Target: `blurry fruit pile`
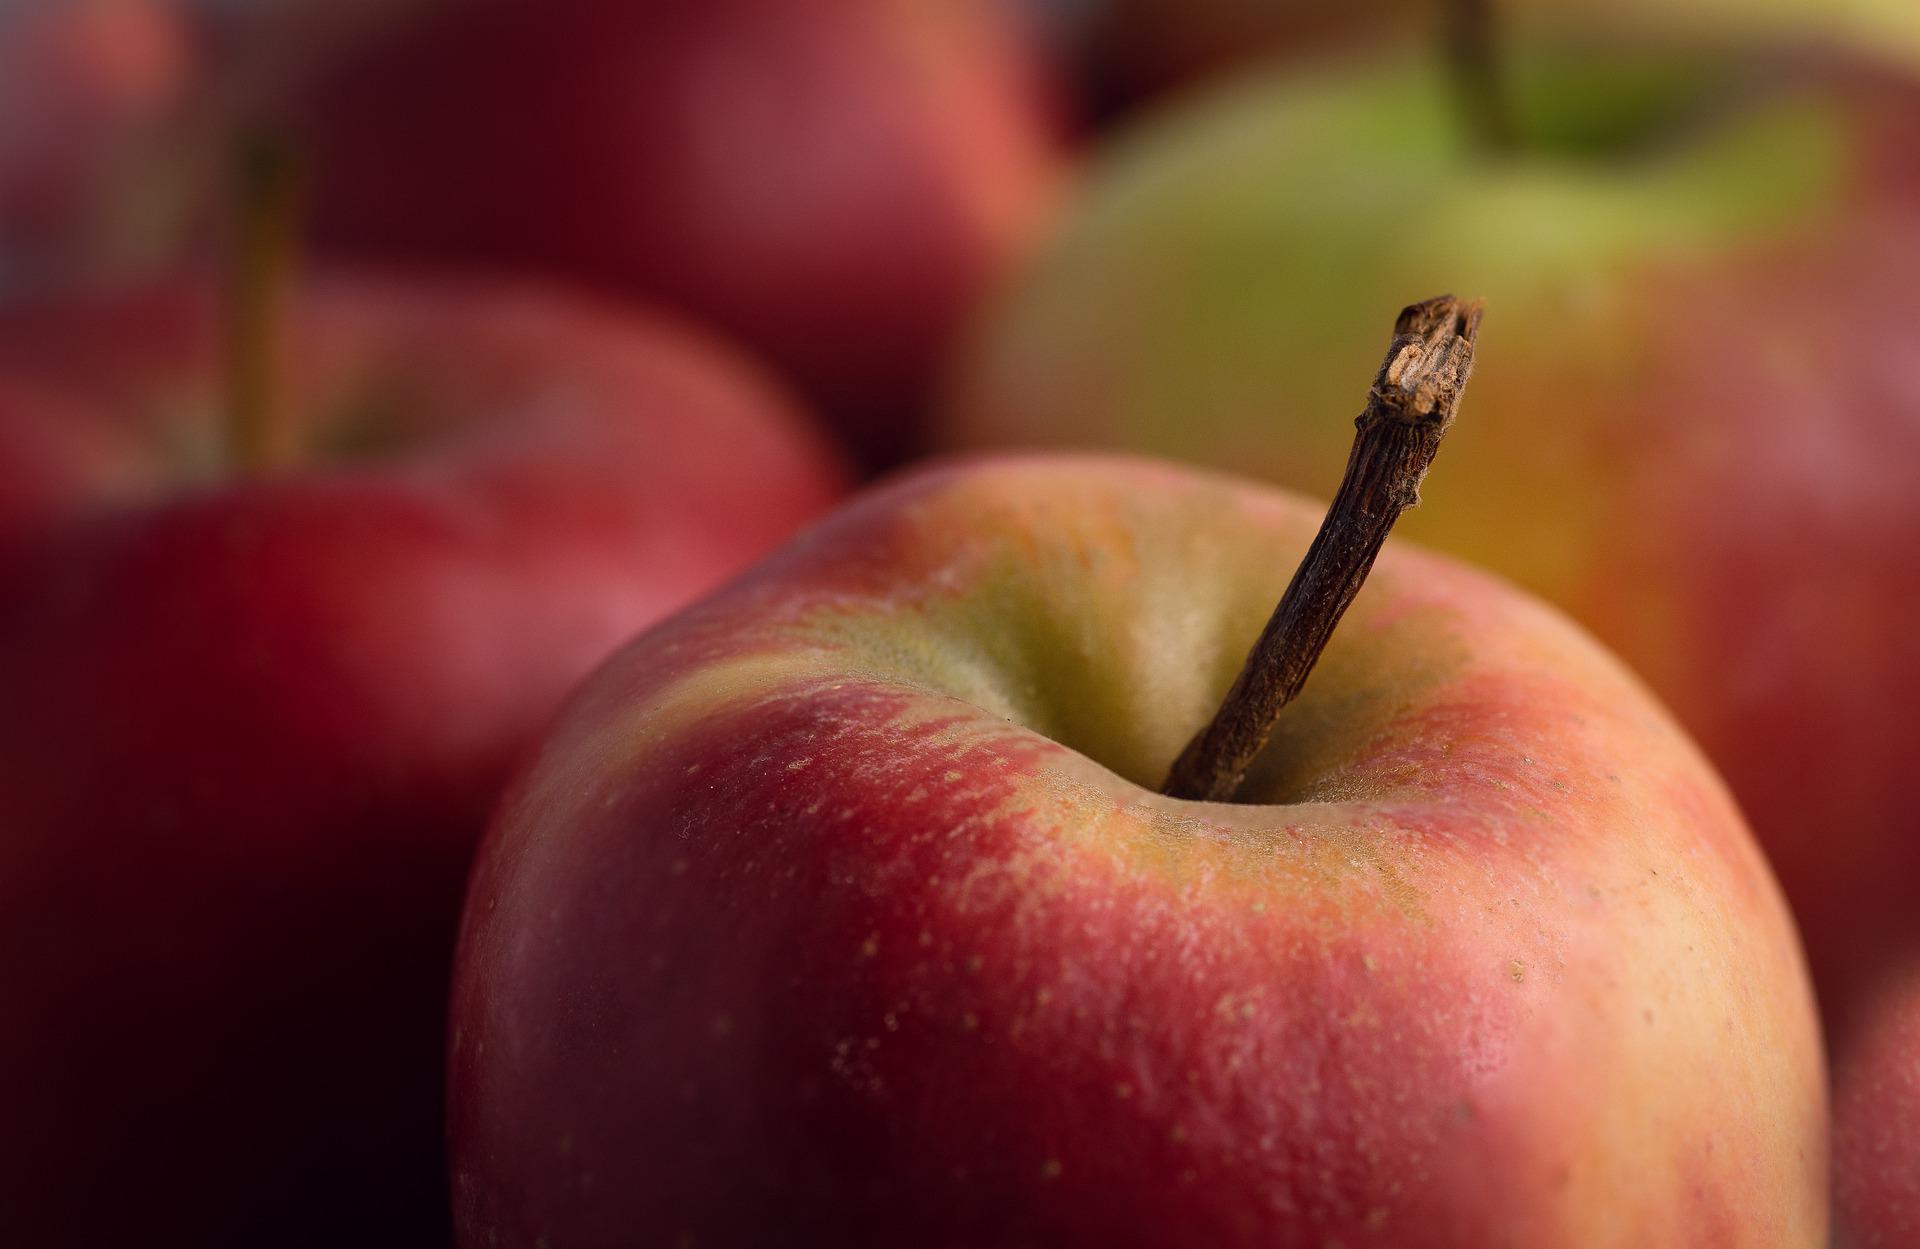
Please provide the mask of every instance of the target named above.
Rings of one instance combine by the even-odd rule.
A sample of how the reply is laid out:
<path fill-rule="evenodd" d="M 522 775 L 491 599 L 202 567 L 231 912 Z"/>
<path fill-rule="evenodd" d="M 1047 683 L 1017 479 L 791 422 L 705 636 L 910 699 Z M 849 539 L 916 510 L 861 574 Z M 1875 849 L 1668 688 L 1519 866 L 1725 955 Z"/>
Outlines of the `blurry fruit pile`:
<path fill-rule="evenodd" d="M 1920 746 L 1920 17 L 1912 0 L 11 0 L 0 12 L 0 1229 L 30 1246 L 1497 1246 L 1920 1249 L 1920 825 L 1904 785 Z M 1227 802 L 1174 797 L 1168 768 L 1223 703 L 1335 491 L 1368 471 L 1369 420 L 1407 405 L 1446 440 L 1394 540 Z M 1443 347 L 1471 359 L 1472 386 L 1415 387 Z M 1430 324 L 1403 305 L 1447 290 L 1486 306 Z"/>

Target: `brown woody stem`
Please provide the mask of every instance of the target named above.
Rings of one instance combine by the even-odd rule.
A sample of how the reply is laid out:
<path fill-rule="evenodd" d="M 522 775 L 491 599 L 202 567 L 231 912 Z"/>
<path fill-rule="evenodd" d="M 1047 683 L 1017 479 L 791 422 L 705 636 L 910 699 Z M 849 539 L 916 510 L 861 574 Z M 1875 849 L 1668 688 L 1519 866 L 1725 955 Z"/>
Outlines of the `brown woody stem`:
<path fill-rule="evenodd" d="M 273 137 L 256 137 L 246 140 L 239 151 L 233 232 L 230 247 L 226 317 L 227 428 L 226 446 L 229 465 L 245 473 L 276 467 L 292 459 L 291 432 L 281 410 L 279 359 L 281 308 L 291 277 L 297 242 L 301 171 L 286 145 Z"/>
<path fill-rule="evenodd" d="M 1418 502 L 1420 485 L 1455 414 L 1472 366 L 1482 304 L 1444 296 L 1408 307 L 1398 316 L 1393 340 L 1356 424 L 1357 432 L 1343 480 L 1316 537 L 1216 715 L 1177 758 L 1161 791 L 1174 798 L 1230 802 L 1285 705 L 1298 695 L 1338 623 L 1363 584 L 1398 515 Z"/>

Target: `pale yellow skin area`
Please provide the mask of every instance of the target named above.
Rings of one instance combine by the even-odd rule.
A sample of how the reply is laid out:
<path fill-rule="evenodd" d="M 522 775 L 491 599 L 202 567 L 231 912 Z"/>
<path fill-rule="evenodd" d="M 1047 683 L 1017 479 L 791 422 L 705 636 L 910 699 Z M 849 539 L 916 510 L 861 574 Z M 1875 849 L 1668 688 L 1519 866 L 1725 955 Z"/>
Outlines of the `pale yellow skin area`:
<path fill-rule="evenodd" d="M 1398 1017 L 1381 1017 L 1359 993 L 1348 1024 L 1375 1033 L 1379 1073 L 1396 1068 L 1403 1035 L 1460 1051 L 1472 1123 L 1403 1161 L 1408 1189 L 1486 1231 L 1488 1245 L 1812 1247 L 1826 1243 L 1826 1097 L 1815 1014 L 1795 934 L 1769 872 L 1717 778 L 1672 720 L 1619 664 L 1562 616 L 1487 575 L 1391 542 L 1299 700 L 1285 711 L 1241 805 L 1163 799 L 1151 787 L 1218 701 L 1320 521 L 1320 505 L 1237 481 L 1126 460 L 1040 458 L 996 462 L 915 478 L 848 510 L 706 605 L 634 645 L 582 694 L 505 823 L 533 829 L 492 848 L 537 880 L 546 837 L 562 837 L 572 808 L 705 721 L 859 682 L 906 692 L 901 724 L 955 716 L 941 741 L 957 750 L 1042 734 L 1068 748 L 1044 752 L 990 818 L 1038 821 L 1037 853 L 1073 879 L 1163 890 L 1169 906 L 1192 908 L 1196 939 L 1232 943 L 1238 916 L 1290 916 L 1291 937 L 1358 954 Z M 964 891 L 1018 884 L 1029 862 L 982 863 L 974 879 L 927 883 L 929 904 L 965 914 Z M 1508 1020 L 1498 1036 L 1466 1033 L 1466 1018 Z M 796 784 L 833 759 L 796 762 Z M 1035 916 L 1061 899 L 1035 892 Z"/>

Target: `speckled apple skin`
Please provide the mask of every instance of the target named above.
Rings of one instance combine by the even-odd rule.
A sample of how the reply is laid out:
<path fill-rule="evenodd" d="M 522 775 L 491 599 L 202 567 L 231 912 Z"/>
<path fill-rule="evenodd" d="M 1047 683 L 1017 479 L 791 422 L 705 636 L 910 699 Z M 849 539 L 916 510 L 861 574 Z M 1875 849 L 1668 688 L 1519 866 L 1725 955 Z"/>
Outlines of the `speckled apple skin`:
<path fill-rule="evenodd" d="M 1475 160 L 1437 61 L 1372 53 L 1336 68 L 1231 82 L 1134 129 L 1093 171 L 1074 217 L 982 328 L 956 375 L 945 434 L 950 444 L 1120 447 L 1245 471 L 1291 487 L 1324 491 L 1344 465 L 1349 388 L 1372 368 L 1378 310 L 1416 294 L 1450 290 L 1489 301 L 1473 394 L 1441 460 L 1449 484 L 1403 521 L 1403 533 L 1506 575 L 1574 615 L 1648 680 L 1725 776 L 1775 867 L 1805 938 L 1824 1010 L 1838 1036 L 1860 981 L 1920 938 L 1912 897 L 1920 866 L 1906 777 L 1920 744 L 1920 654 L 1908 635 L 1920 601 L 1920 505 L 1913 484 L 1920 446 L 1920 180 L 1920 82 L 1837 62 L 1764 76 L 1768 90 L 1652 161 L 1590 161 L 1572 154 Z M 1543 106 L 1563 80 L 1562 116 L 1600 107 L 1606 92 L 1577 87 L 1605 58 L 1525 72 L 1520 40 L 1513 69 Z"/>
<path fill-rule="evenodd" d="M 1903 965 L 1883 975 L 1854 1034 L 1838 1043 L 1834 1058 L 1835 1242 L 1843 1249 L 1920 1249 L 1920 957 L 1909 957 Z"/>
<path fill-rule="evenodd" d="M 1826 1235 L 1826 1101 L 1814 1010 L 1796 941 L 1776 888 L 1723 788 L 1688 741 L 1624 670 L 1558 615 L 1480 573 L 1392 544 L 1251 777 L 1245 805 L 1173 802 L 1150 788 L 1220 696 L 1318 524 L 1318 506 L 1238 482 L 1129 460 L 1044 459 L 975 463 L 923 473 L 867 496 L 722 593 L 634 642 L 580 692 L 491 830 L 470 888 L 455 983 L 450 1123 L 456 1217 L 464 1246 L 761 1245 L 1678 1246 L 1820 1246 Z"/>
<path fill-rule="evenodd" d="M 442 1143 L 445 995 L 465 869 L 516 752 L 540 734 L 572 682 L 631 634 L 732 574 L 834 498 L 840 473 L 782 394 L 731 353 L 671 325 L 513 286 L 360 277 L 317 277 L 289 303 L 288 410 L 317 459 L 254 479 L 223 480 L 210 458 L 219 437 L 215 293 L 199 284 L 0 316 L 0 373 L 64 398 L 67 421 L 0 425 L 0 446 L 35 446 L 49 427 L 103 455 L 43 454 L 76 465 L 71 492 L 41 499 L 0 584 L 0 1204 L 9 1243 L 50 1246 L 431 1245 L 449 1240 Z M 0 480 L 32 470 L 31 457 L 0 462 Z"/>

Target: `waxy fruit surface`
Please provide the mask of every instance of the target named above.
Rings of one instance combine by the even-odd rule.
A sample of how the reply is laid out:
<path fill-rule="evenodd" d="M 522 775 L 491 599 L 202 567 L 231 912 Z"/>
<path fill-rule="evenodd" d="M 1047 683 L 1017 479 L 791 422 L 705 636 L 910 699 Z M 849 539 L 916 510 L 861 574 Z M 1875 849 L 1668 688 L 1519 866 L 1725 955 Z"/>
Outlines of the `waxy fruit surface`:
<path fill-rule="evenodd" d="M 1152 788 L 1219 699 L 1313 534 L 1320 509 L 1291 495 L 1143 462 L 1047 458 L 965 464 L 898 480 L 814 528 L 726 590 L 632 643 L 579 692 L 491 830 L 469 892 L 454 990 L 450 1122 L 456 1216 L 463 1245 L 1134 1245 L 1492 1247 L 1820 1246 L 1826 1229 L 1825 1101 L 1814 1009 L 1793 931 L 1772 879 L 1724 789 L 1674 723 L 1619 665 L 1553 611 L 1477 572 L 1392 543 L 1234 805 L 1170 801 Z"/>

